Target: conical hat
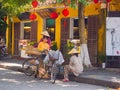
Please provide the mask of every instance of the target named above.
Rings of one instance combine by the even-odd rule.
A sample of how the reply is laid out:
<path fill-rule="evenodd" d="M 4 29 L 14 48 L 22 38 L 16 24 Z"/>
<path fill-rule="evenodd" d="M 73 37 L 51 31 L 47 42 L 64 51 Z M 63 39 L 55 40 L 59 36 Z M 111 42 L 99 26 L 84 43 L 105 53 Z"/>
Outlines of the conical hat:
<path fill-rule="evenodd" d="M 77 50 L 78 49 L 73 48 L 72 50 L 68 52 L 68 54 L 79 53 Z"/>
<path fill-rule="evenodd" d="M 49 34 L 46 30 L 41 33 L 41 34 L 49 37 L 51 36 Z"/>

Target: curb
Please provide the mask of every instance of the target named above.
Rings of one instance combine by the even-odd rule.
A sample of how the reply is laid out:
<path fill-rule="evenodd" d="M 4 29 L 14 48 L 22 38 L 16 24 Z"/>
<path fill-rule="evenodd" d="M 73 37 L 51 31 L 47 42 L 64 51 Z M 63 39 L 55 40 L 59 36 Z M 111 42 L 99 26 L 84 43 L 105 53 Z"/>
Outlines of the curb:
<path fill-rule="evenodd" d="M 96 79 L 90 78 L 80 77 L 76 77 L 74 78 L 73 79 L 73 80 L 81 83 L 85 83 L 90 84 L 103 86 L 112 88 L 116 88 L 115 89 L 120 87 L 120 83 L 107 81 L 103 80 Z"/>
<path fill-rule="evenodd" d="M 2 65 L 0 63 L 0 68 L 10 69 L 11 70 L 16 71 L 23 72 L 22 68 L 15 66 L 14 67 Z"/>

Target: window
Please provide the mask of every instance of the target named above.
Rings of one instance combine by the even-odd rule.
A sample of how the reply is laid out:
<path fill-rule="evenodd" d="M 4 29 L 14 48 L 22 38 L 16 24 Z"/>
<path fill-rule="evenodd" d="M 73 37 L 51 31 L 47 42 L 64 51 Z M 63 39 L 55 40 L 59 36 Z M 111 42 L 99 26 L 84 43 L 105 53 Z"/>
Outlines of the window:
<path fill-rule="evenodd" d="M 31 27 L 31 22 L 21 22 L 21 26 L 20 35 L 20 39 L 30 39 L 30 35 Z"/>
<path fill-rule="evenodd" d="M 79 39 L 79 34 L 78 23 L 78 19 L 74 19 L 73 24 L 73 38 L 75 39 Z"/>
<path fill-rule="evenodd" d="M 75 39 L 79 39 L 79 35 L 80 37 L 79 33 L 78 22 L 78 18 L 72 18 L 71 21 L 70 26 L 71 24 L 70 29 L 70 38 Z M 87 17 L 85 17 L 85 27 L 87 30 Z"/>
<path fill-rule="evenodd" d="M 31 27 L 31 22 L 27 22 L 25 23 L 24 24 L 24 39 L 30 39 L 30 35 Z"/>
<path fill-rule="evenodd" d="M 54 41 L 55 41 L 55 20 L 50 18 L 47 18 L 46 21 L 46 29 L 50 35 L 51 40 Z"/>

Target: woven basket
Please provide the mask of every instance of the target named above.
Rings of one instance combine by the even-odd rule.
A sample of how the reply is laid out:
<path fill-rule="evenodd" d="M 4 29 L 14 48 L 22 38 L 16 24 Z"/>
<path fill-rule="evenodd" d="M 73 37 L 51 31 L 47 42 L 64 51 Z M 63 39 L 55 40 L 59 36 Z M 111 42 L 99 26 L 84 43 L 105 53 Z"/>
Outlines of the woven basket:
<path fill-rule="evenodd" d="M 35 48 L 32 46 L 27 46 L 26 49 L 26 53 L 29 54 L 36 55 L 40 55 L 42 53 L 37 49 L 39 48 Z"/>

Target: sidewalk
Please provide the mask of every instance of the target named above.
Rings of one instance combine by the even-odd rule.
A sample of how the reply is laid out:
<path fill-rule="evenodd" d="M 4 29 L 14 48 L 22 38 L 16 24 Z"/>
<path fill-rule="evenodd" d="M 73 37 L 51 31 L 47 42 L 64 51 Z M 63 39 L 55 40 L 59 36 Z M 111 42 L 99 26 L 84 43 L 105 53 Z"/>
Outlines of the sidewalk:
<path fill-rule="evenodd" d="M 120 86 L 120 69 L 117 69 L 116 71 L 112 69 L 100 69 L 97 68 L 93 69 L 88 69 L 83 72 L 83 74 L 82 74 L 78 77 L 73 77 L 70 79 L 81 83 L 86 83 L 91 84 L 104 86 L 112 88 L 119 88 Z M 23 62 L 25 61 L 21 59 L 13 59 L 9 56 L 5 57 L 0 57 L 0 68 L 4 68 L 18 71 L 22 72 L 22 71 L 21 67 Z"/>

